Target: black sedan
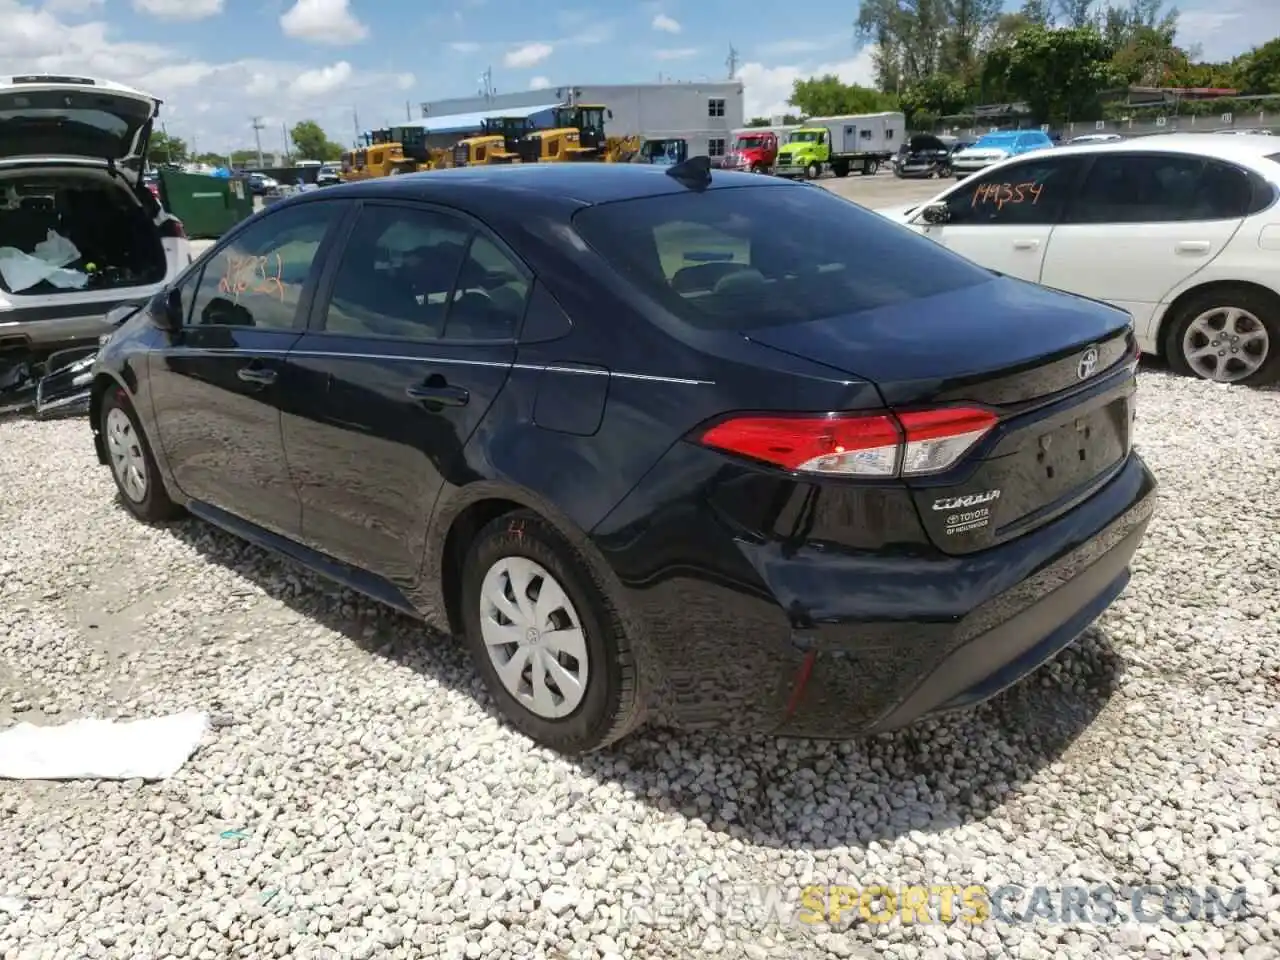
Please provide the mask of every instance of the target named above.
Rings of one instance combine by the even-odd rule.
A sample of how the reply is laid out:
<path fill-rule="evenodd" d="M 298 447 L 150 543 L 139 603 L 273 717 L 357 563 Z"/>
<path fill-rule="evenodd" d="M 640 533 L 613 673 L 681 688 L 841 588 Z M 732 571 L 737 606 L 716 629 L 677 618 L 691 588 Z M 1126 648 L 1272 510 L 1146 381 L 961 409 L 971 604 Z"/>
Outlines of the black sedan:
<path fill-rule="evenodd" d="M 902 146 L 894 161 L 893 167 L 895 175 L 900 178 L 934 178 L 950 176 L 950 157 L 957 150 L 967 145 L 950 136 L 927 134 L 915 134 Z"/>
<path fill-rule="evenodd" d="M 1071 643 L 1121 592 L 1152 512 L 1154 479 L 1130 443 L 1137 353 L 1129 316 L 1111 307 L 1000 276 L 816 186 L 712 170 L 701 157 L 676 166 L 566 164 L 455 169 L 349 184 L 290 198 L 238 226 L 110 338 L 95 364 L 90 420 L 100 461 L 111 468 L 124 507 L 146 522 L 192 514 L 463 638 L 492 696 L 516 728 L 566 753 L 603 747 L 655 716 L 688 727 L 833 738 L 884 730 L 993 696 Z"/>

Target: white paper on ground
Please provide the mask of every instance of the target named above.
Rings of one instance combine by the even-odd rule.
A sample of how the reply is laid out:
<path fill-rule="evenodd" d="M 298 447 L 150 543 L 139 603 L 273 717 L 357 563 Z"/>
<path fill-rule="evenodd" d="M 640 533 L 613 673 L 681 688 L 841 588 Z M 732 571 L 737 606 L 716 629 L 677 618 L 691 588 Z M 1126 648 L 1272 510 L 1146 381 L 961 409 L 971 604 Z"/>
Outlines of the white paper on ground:
<path fill-rule="evenodd" d="M 194 752 L 207 728 L 207 714 L 192 711 L 178 714 L 125 722 L 97 719 L 82 719 L 59 725 L 39 727 L 25 722 L 0 733 L 0 779 L 41 780 L 91 779 L 124 780 L 128 779 L 161 780 L 172 776 Z"/>

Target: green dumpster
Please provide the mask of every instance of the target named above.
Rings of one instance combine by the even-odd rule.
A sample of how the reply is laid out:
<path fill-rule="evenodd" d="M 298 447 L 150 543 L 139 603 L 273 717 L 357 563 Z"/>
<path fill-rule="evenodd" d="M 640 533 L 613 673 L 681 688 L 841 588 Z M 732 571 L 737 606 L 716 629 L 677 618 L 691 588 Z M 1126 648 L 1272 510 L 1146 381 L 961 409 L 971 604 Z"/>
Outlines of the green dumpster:
<path fill-rule="evenodd" d="M 188 237 L 195 239 L 216 239 L 254 212 L 253 198 L 244 181 L 207 175 L 184 173 L 161 168 L 158 172 L 161 199 L 166 209 L 181 220 Z"/>

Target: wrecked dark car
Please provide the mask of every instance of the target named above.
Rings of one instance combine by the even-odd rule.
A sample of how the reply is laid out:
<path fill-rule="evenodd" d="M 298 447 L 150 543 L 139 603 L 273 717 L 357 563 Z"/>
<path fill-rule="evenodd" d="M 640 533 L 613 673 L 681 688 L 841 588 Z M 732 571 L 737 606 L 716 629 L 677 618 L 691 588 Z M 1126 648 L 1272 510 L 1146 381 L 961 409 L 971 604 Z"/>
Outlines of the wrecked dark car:
<path fill-rule="evenodd" d="M 959 142 L 954 137 L 929 134 L 914 134 L 902 147 L 894 160 L 894 174 L 900 178 L 938 178 L 950 175 L 950 159 Z"/>

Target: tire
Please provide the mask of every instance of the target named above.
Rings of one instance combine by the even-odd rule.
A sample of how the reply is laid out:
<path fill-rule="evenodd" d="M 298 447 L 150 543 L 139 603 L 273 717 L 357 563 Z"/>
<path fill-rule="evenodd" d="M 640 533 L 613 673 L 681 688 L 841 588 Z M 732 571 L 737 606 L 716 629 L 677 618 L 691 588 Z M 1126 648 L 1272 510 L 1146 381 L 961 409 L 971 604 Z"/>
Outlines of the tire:
<path fill-rule="evenodd" d="M 166 491 L 148 441 L 130 401 L 121 388 L 109 389 L 104 397 L 99 415 L 99 424 L 120 501 L 137 519 L 150 523 L 162 523 L 180 518 L 186 512 L 171 500 Z M 134 471 L 135 483 L 128 479 Z"/>
<path fill-rule="evenodd" d="M 832 169 L 836 177 L 841 178 L 848 177 L 850 170 L 848 163 L 838 163 L 833 165 Z"/>
<path fill-rule="evenodd" d="M 879 162 L 876 160 L 868 160 L 863 163 L 861 174 L 864 176 L 873 176 L 878 172 L 879 166 Z"/>
<path fill-rule="evenodd" d="M 499 517 L 481 530 L 471 544 L 463 567 L 461 597 L 465 635 L 475 666 L 505 718 L 519 731 L 543 746 L 571 756 L 598 750 L 628 734 L 642 723 L 644 714 L 636 661 L 619 617 L 579 552 L 550 524 L 533 511 L 521 510 Z M 555 648 L 542 637 L 548 622 L 562 632 L 576 618 L 583 640 L 586 679 L 577 702 L 566 687 L 559 703 L 544 701 L 561 714 L 535 710 L 532 700 L 535 668 L 547 677 L 546 654 Z M 547 587 L 547 576 L 559 587 L 568 602 L 541 614 L 535 630 L 507 596 L 505 602 L 517 617 L 500 616 L 496 606 L 486 599 L 497 588 L 513 586 L 511 572 L 531 574 L 526 587 L 538 586 L 538 598 Z M 523 655 L 530 681 L 526 685 L 522 669 L 517 686 L 519 697 L 504 682 L 490 649 L 511 658 Z M 482 621 L 487 622 L 491 638 L 506 626 L 515 639 L 505 647 L 487 645 Z M 567 659 L 562 652 L 553 663 L 567 674 L 582 673 L 583 661 Z M 520 688 L 529 686 L 528 701 Z"/>
<path fill-rule="evenodd" d="M 808 165 L 805 170 L 805 177 L 810 180 L 818 179 L 821 175 L 822 169 L 820 165 L 815 162 Z"/>
<path fill-rule="evenodd" d="M 1251 386 L 1266 385 L 1280 381 L 1280 298 L 1246 285 L 1225 285 L 1193 294 L 1182 303 L 1166 327 L 1162 350 L 1171 368 L 1179 374 L 1220 382 Z M 1206 357 L 1213 365 L 1193 359 L 1187 355 L 1197 347 L 1211 347 L 1220 345 L 1212 338 L 1220 332 L 1227 334 L 1220 346 L 1225 351 L 1246 351 L 1233 357 L 1230 352 Z M 1224 359 L 1226 376 L 1214 376 L 1213 371 Z M 1231 317 L 1227 311 L 1236 311 L 1243 315 Z"/>

